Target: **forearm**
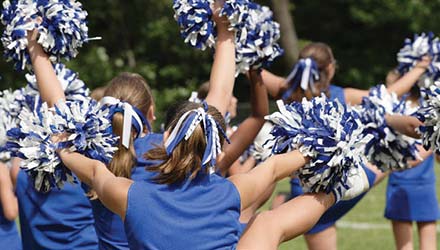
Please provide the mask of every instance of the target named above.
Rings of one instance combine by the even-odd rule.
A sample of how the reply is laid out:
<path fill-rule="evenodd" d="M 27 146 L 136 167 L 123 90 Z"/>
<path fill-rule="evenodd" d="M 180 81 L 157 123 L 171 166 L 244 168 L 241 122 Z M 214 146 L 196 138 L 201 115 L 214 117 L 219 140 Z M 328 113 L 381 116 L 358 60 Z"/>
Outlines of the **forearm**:
<path fill-rule="evenodd" d="M 253 142 L 255 138 L 264 124 L 264 118 L 260 117 L 250 117 L 241 123 L 236 132 L 234 132 L 230 138 L 231 144 L 225 144 L 223 152 L 224 157 L 219 161 L 217 165 L 222 171 L 227 172 L 231 166 L 249 147 Z"/>
<path fill-rule="evenodd" d="M 271 157 L 273 162 L 273 172 L 274 182 L 277 182 L 289 176 L 294 172 L 298 170 L 308 163 L 310 159 L 304 156 L 298 149 L 294 151 L 278 155 Z"/>
<path fill-rule="evenodd" d="M 63 162 L 65 166 L 71 170 L 80 180 L 89 186 L 93 188 L 93 187 L 96 182 L 97 173 L 99 169 L 106 168 L 104 164 L 96 160 L 93 160 L 82 155 L 78 153 L 73 153 L 66 150 L 62 150 L 58 153 Z"/>
<path fill-rule="evenodd" d="M 287 83 L 286 84 L 285 78 L 278 76 L 266 70 L 262 70 L 261 75 L 263 83 L 266 86 L 267 90 L 271 97 L 276 98 L 277 98 L 282 94 L 280 93 L 282 88 L 286 87 Z"/>
<path fill-rule="evenodd" d="M 44 51 L 42 47 L 35 41 L 29 41 L 28 49 L 31 59 L 33 70 L 36 76 L 37 83 L 40 95 L 43 101 L 47 102 L 50 106 L 54 106 L 57 102 L 61 100 L 65 100 L 64 92 L 60 83 L 57 78 L 51 62 L 48 56 Z"/>
<path fill-rule="evenodd" d="M 424 73 L 425 73 L 426 69 L 421 67 L 416 67 L 403 76 L 393 84 L 389 87 L 387 89 L 390 93 L 392 92 L 396 93 L 399 97 L 409 92 L 414 85 Z"/>
<path fill-rule="evenodd" d="M 232 96 L 235 78 L 235 52 L 234 33 L 227 30 L 227 26 L 219 28 L 216 46 L 216 52 L 214 58 L 214 62 L 211 71 L 209 92 L 206 98 L 207 103 L 214 106 L 224 115 L 226 114 L 229 103 Z"/>
<path fill-rule="evenodd" d="M 269 114 L 269 103 L 267 91 L 262 78 L 261 73 L 260 73 L 256 71 L 250 71 L 249 77 L 251 81 L 251 94 L 250 92 L 251 100 L 252 116 L 257 117 L 264 119 L 265 116 Z"/>
<path fill-rule="evenodd" d="M 308 194 L 302 195 L 281 205 L 277 208 L 271 211 L 267 211 L 257 215 L 255 219 L 249 223 L 247 228 L 240 240 L 236 250 L 255 249 L 253 250 L 273 249 L 277 249 L 282 242 L 292 239 L 306 232 L 313 227 L 326 210 L 334 204 L 335 200 L 333 194 L 316 193 L 318 194 Z"/>
<path fill-rule="evenodd" d="M 2 164 L 1 168 L 2 168 L 1 172 L 0 181 L 0 197 L 4 215 L 7 220 L 12 221 L 17 217 L 18 213 L 18 204 L 17 199 L 14 193 L 14 190 L 12 182 L 10 176 L 9 171 L 6 166 L 2 163 L 0 164 Z"/>

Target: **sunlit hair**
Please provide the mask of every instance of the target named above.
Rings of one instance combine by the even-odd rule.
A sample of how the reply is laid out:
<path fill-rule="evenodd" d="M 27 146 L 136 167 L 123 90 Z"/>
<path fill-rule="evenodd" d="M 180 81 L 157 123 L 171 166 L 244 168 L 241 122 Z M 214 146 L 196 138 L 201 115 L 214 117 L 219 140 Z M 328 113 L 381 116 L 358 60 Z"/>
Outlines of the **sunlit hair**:
<path fill-rule="evenodd" d="M 323 93 L 328 94 L 328 89 L 331 81 L 329 73 L 327 69 L 330 64 L 335 63 L 335 61 L 332 50 L 327 44 L 319 42 L 315 42 L 309 44 L 303 48 L 300 52 L 299 59 L 303 59 L 310 58 L 316 62 L 319 73 L 319 80 L 315 82 L 316 94 L 310 89 L 304 90 L 298 87 L 294 90 L 290 96 L 284 100 L 287 104 L 294 101 L 301 101 L 303 97 L 310 99 Z M 286 91 L 286 89 L 283 89 L 282 92 Z"/>
<path fill-rule="evenodd" d="M 137 74 L 131 73 L 122 73 L 111 80 L 103 96 L 110 96 L 130 104 L 141 111 L 144 116 L 147 117 L 151 106 L 153 105 L 153 99 L 151 91 L 144 78 Z M 117 176 L 122 177 L 130 178 L 132 169 L 136 162 L 136 155 L 133 142 L 134 142 L 134 138 L 137 131 L 133 127 L 130 139 L 130 145 L 128 149 L 122 145 L 122 140 L 119 141 L 118 149 L 109 165 L 109 170 Z M 124 117 L 123 113 L 116 113 L 113 117 L 112 125 L 114 133 L 122 138 L 123 127 L 124 123 Z M 142 131 L 146 133 L 150 131 Z"/>
<path fill-rule="evenodd" d="M 190 137 L 186 140 L 182 140 L 169 155 L 165 147 L 166 146 L 160 146 L 146 153 L 145 157 L 150 160 L 156 160 L 161 161 L 161 164 L 147 168 L 150 171 L 158 173 L 154 180 L 160 184 L 169 184 L 180 183 L 184 181 L 188 178 L 193 179 L 199 174 L 209 174 L 209 170 L 212 166 L 202 167 L 202 161 L 207 144 L 204 129 L 199 123 Z M 203 104 L 188 102 L 184 102 L 178 107 L 170 111 L 174 114 L 166 129 L 166 130 L 171 133 L 178 123 L 179 119 L 186 113 L 192 110 L 196 110 L 203 107 Z M 220 112 L 214 106 L 208 106 L 207 114 L 213 117 L 216 123 L 220 125 L 221 129 L 225 130 L 225 125 L 224 120 Z M 223 145 L 225 138 L 220 135 L 220 145 Z"/>

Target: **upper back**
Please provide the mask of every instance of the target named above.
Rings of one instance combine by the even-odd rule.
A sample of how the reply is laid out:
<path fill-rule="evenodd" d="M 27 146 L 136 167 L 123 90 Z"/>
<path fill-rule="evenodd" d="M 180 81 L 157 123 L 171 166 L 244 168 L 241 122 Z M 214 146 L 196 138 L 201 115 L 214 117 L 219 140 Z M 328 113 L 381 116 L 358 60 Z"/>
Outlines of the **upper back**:
<path fill-rule="evenodd" d="M 216 175 L 206 176 L 199 176 L 191 181 L 187 181 L 181 185 L 160 185 L 150 181 L 135 181 L 129 189 L 127 211 L 125 221 L 125 228 L 130 247 L 134 249 L 165 249 L 169 250 L 178 249 L 230 249 L 238 242 L 240 230 L 239 216 L 240 212 L 240 200 L 238 192 L 233 184 L 227 180 Z"/>
<path fill-rule="evenodd" d="M 330 96 L 330 100 L 334 100 L 338 99 L 338 100 L 341 104 L 345 104 L 346 103 L 345 99 L 344 88 L 331 84 L 329 87 Z"/>
<path fill-rule="evenodd" d="M 90 203 L 84 193 L 79 184 L 74 185 L 66 183 L 62 190 L 53 189 L 49 192 L 45 194 L 37 192 L 33 186 L 28 176 L 24 171 L 20 171 L 17 178 L 17 183 L 16 192 L 19 203 L 19 208 L 20 222 L 22 230 L 23 249 L 97 249 L 97 236 L 93 225 L 94 221 Z"/>
<path fill-rule="evenodd" d="M 98 237 L 99 237 L 99 246 L 101 250 L 106 250 L 108 249 L 117 250 L 129 249 L 127 239 L 124 228 L 124 225 L 120 217 L 105 207 L 99 200 L 91 200 L 95 221 L 95 225 Z M 137 161 L 136 166 L 132 169 L 131 176 L 133 180 L 147 180 L 153 175 L 144 168 L 152 164 L 152 162 L 145 159 L 143 155 L 157 145 L 161 144 L 164 136 L 161 134 L 150 133 L 145 136 L 134 141 L 134 146 L 136 151 Z"/>

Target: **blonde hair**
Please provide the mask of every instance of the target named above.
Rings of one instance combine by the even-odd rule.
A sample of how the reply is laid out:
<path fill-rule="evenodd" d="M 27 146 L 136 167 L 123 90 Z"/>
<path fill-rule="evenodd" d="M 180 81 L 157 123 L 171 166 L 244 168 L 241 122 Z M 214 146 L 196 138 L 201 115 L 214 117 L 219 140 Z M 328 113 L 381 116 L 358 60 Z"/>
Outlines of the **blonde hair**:
<path fill-rule="evenodd" d="M 150 109 L 153 104 L 153 99 L 151 91 L 148 85 L 143 77 L 137 74 L 124 72 L 111 80 L 103 96 L 111 96 L 120 100 L 120 101 L 129 103 L 134 107 L 140 110 L 146 118 Z M 128 149 L 122 145 L 122 140 L 119 141 L 118 149 L 108 167 L 110 171 L 116 175 L 116 176 L 130 178 L 132 169 L 136 162 L 136 154 L 134 146 L 134 139 L 136 132 L 133 128 L 130 140 L 130 145 Z M 113 133 L 121 137 L 122 135 L 124 121 L 124 117 L 122 113 L 116 113 L 113 117 L 112 123 L 113 129 Z"/>
<path fill-rule="evenodd" d="M 186 140 L 182 140 L 173 150 L 169 156 L 164 146 L 160 146 L 146 153 L 145 157 L 150 160 L 158 160 L 162 162 L 161 164 L 155 166 L 149 167 L 148 171 L 157 172 L 158 174 L 154 180 L 160 184 L 171 184 L 183 182 L 186 178 L 193 179 L 200 173 L 207 174 L 210 166 L 202 169 L 202 160 L 206 147 L 206 143 L 205 133 L 200 123 L 196 128 L 191 136 Z M 174 116 L 167 128 L 167 131 L 172 131 L 177 124 L 181 116 L 183 116 L 186 112 L 200 108 L 203 104 L 199 104 L 190 102 L 184 102 L 178 109 L 171 111 L 174 112 Z M 214 106 L 209 106 L 207 113 L 212 116 L 215 121 L 220 125 L 223 130 L 226 128 L 224 120 L 220 112 Z M 223 145 L 225 139 L 220 135 L 220 145 Z"/>

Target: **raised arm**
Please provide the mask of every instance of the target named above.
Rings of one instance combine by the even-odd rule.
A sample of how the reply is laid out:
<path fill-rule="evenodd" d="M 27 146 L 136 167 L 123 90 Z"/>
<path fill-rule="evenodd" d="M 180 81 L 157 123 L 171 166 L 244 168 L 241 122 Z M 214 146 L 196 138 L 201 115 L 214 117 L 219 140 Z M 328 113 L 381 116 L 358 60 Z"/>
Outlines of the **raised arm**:
<path fill-rule="evenodd" d="M 393 84 L 387 88 L 388 92 L 392 93 L 393 92 L 397 94 L 400 97 L 409 92 L 414 85 L 419 79 L 426 71 L 431 61 L 430 57 L 424 57 L 414 68 L 404 75 Z M 347 103 L 351 105 L 356 105 L 361 104 L 363 98 L 369 95 L 369 90 L 363 90 L 351 88 L 345 88 L 344 91 L 345 98 Z"/>
<path fill-rule="evenodd" d="M 80 154 L 68 152 L 67 150 L 60 150 L 59 155 L 67 168 L 68 168 L 83 182 L 92 188 L 97 194 L 102 203 L 113 212 L 119 215 L 124 221 L 127 208 L 128 191 L 133 181 L 129 179 L 121 177 L 117 177 L 112 173 L 108 169 L 102 162 L 88 158 Z"/>
<path fill-rule="evenodd" d="M 420 138 L 420 133 L 419 135 L 416 131 L 416 127 L 417 128 L 423 125 L 423 123 L 415 117 L 411 116 L 395 115 L 386 115 L 386 121 L 388 125 L 400 133 L 415 138 Z"/>
<path fill-rule="evenodd" d="M 224 0 L 216 0 L 214 8 L 214 19 L 217 25 L 217 38 L 215 55 L 210 77 L 210 85 L 208 94 L 205 100 L 209 104 L 217 108 L 223 116 L 226 114 L 230 99 L 232 98 L 235 78 L 235 51 L 234 32 L 228 30 L 229 23 L 225 16 L 218 18 L 218 14 L 223 5 Z"/>
<path fill-rule="evenodd" d="M 305 165 L 310 160 L 304 157 L 299 151 L 293 151 L 288 153 L 273 156 L 252 170 L 248 173 L 231 176 L 229 179 L 237 188 L 240 194 L 241 200 L 241 209 L 242 211 L 247 208 L 273 184 L 286 177 L 290 176 L 295 171 L 296 171 Z"/>
<path fill-rule="evenodd" d="M 252 143 L 265 122 L 264 117 L 269 114 L 269 105 L 266 87 L 263 85 L 261 76 L 258 71 L 251 71 L 249 75 L 251 82 L 251 104 L 252 110 L 251 114 L 238 128 L 232 135 L 230 139 L 232 144 L 225 144 L 223 151 L 223 156 L 217 164 L 218 167 L 224 174 L 231 166 L 245 151 Z"/>
<path fill-rule="evenodd" d="M 51 62 L 48 55 L 44 51 L 41 45 L 37 43 L 37 36 L 38 34 L 36 30 L 28 34 L 28 51 L 31 59 L 32 65 L 33 70 L 36 76 L 37 83 L 40 95 L 43 101 L 48 103 L 50 106 L 54 106 L 57 102 L 61 100 L 65 100 L 64 92 L 60 83 L 58 80 Z"/>
<path fill-rule="evenodd" d="M 281 90 L 287 86 L 286 79 L 282 77 L 276 75 L 264 69 L 261 73 L 262 78 L 264 85 L 265 85 L 270 96 L 277 99 L 281 96 Z"/>
<path fill-rule="evenodd" d="M 14 193 L 14 188 L 12 183 L 11 178 L 10 172 L 8 168 L 4 163 L 0 162 L 0 194 L 1 204 L 5 218 L 10 221 L 14 221 L 18 214 L 18 202 L 16 197 Z"/>

